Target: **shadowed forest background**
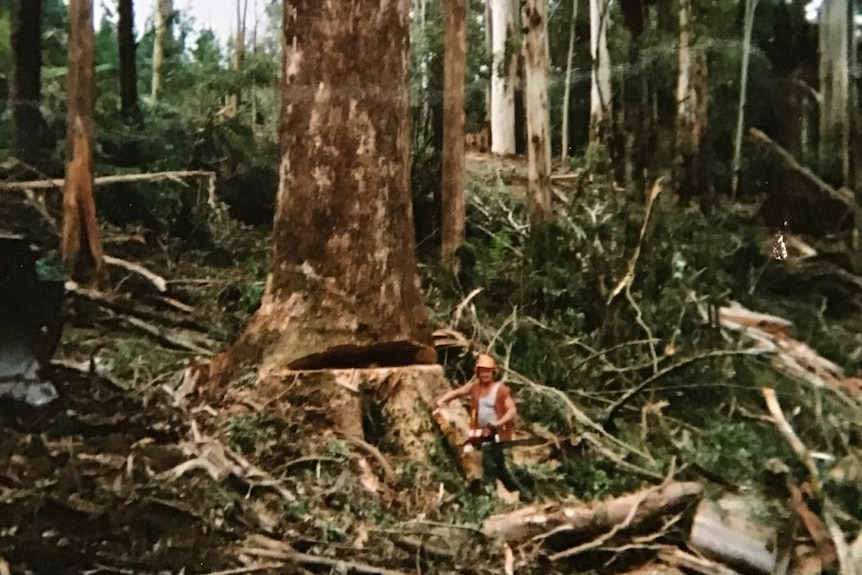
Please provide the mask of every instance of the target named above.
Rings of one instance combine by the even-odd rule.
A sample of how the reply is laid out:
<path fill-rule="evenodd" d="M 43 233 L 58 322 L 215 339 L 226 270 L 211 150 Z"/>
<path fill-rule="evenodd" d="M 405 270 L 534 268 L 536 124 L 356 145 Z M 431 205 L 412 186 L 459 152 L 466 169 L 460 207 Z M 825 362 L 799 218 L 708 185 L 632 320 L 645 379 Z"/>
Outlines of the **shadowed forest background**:
<path fill-rule="evenodd" d="M 93 23 L 91 0 L 0 0 L 0 471 L 0 573 L 703 573 L 862 574 L 862 3 L 846 0 L 462 0 L 344 1 L 344 9 L 304 2 L 223 1 L 237 26 L 226 44 L 167 0 L 153 14 L 133 0 L 100 0 L 106 17 Z M 525 493 L 467 490 L 473 468 L 458 451 L 466 431 L 464 407 L 432 415 L 433 398 L 471 378 L 475 352 L 493 353 L 518 405 L 517 436 L 546 439 L 540 447 L 512 448 L 513 470 Z M 40 405 L 14 394 L 38 384 L 9 370 L 8 350 L 20 344 L 40 361 L 39 381 L 57 390 Z M 367 127 L 307 112 L 328 97 L 305 88 L 368 104 Z M 304 156 L 317 131 L 340 158 L 378 136 L 381 162 Z M 35 275 L 26 286 L 12 270 L 32 256 Z M 330 183 L 367 181 L 347 191 Z"/>

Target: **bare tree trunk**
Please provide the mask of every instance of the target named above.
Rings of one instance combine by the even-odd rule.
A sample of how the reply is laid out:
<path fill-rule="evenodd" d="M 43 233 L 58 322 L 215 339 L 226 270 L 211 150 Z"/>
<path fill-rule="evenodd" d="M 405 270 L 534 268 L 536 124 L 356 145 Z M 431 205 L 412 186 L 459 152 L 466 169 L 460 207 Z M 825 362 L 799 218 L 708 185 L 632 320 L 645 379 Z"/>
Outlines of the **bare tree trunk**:
<path fill-rule="evenodd" d="M 551 216 L 550 176 L 551 172 L 551 141 L 548 96 L 547 12 L 547 0 L 521 0 L 522 17 L 526 34 L 524 40 L 526 88 L 526 101 L 528 144 L 528 195 L 529 217 L 532 230 L 538 230 Z"/>
<path fill-rule="evenodd" d="M 133 0 L 118 0 L 118 34 L 121 104 L 121 115 L 127 122 L 139 125 L 142 119 L 139 103 L 139 98 L 137 82 L 136 45 L 134 34 L 134 13 Z"/>
<path fill-rule="evenodd" d="M 492 14 L 491 5 L 491 0 L 484 0 L 484 27 L 485 46 L 486 54 L 490 55 L 493 54 Z M 490 135 L 492 101 L 492 80 L 489 78 L 485 88 L 485 124 Z"/>
<path fill-rule="evenodd" d="M 677 162 L 675 178 L 677 191 L 682 199 L 687 200 L 697 195 L 708 193 L 705 168 L 705 161 L 701 152 L 701 144 L 707 129 L 707 87 L 706 58 L 702 52 L 695 50 L 692 29 L 692 13 L 691 0 L 679 0 L 679 11 L 680 43 L 679 50 L 679 70 L 677 92 L 678 111 L 677 116 Z"/>
<path fill-rule="evenodd" d="M 567 160 L 569 152 L 569 110 L 570 104 L 574 51 L 576 36 L 576 27 L 578 8 L 578 0 L 572 0 L 572 15 L 570 27 L 569 44 L 568 44 L 563 103 L 562 108 L 561 137 L 561 163 Z"/>
<path fill-rule="evenodd" d="M 67 131 L 66 152 L 67 162 L 63 196 L 63 226 L 61 244 L 62 253 L 67 272 L 71 278 L 85 285 L 103 285 L 108 278 L 103 256 L 100 231 L 98 225 L 93 195 L 93 183 L 91 153 L 91 138 L 93 126 L 94 96 L 94 35 L 91 0 L 70 0 L 69 11 L 67 98 Z"/>
<path fill-rule="evenodd" d="M 441 253 L 443 266 L 450 272 L 458 273 L 458 262 L 455 256 L 457 249 L 463 244 L 465 236 L 465 206 L 463 184 L 465 165 L 465 136 L 464 132 L 465 114 L 466 32 L 466 0 L 445 0 L 444 5 L 445 35 L 444 88 L 444 126 L 443 133 L 441 202 L 442 218 L 442 248 Z"/>
<path fill-rule="evenodd" d="M 753 24 L 757 0 L 745 0 L 744 37 L 740 81 L 740 89 L 737 113 L 737 122 L 732 163 L 732 186 L 731 197 L 735 198 L 737 194 L 741 167 L 741 157 L 744 127 L 744 119 L 747 96 L 747 86 Z"/>
<path fill-rule="evenodd" d="M 40 110 L 41 92 L 41 0 L 16 0 L 12 7 L 12 23 L 11 40 L 14 62 L 14 69 L 11 94 L 14 131 L 14 154 L 26 161 L 32 161 L 40 145 L 41 136 L 44 132 L 45 123 Z"/>
<path fill-rule="evenodd" d="M 829 0 L 824 2 L 821 10 L 819 30 L 820 60 L 820 134 L 819 149 L 820 167 L 827 179 L 840 180 L 840 184 L 852 186 L 850 148 L 851 111 L 850 104 L 850 80 L 849 73 L 850 65 L 849 50 L 852 31 L 851 0 Z"/>
<path fill-rule="evenodd" d="M 514 86 L 511 80 L 511 59 L 506 47 L 510 42 L 510 0 L 488 0 L 491 2 L 493 50 L 492 54 L 491 95 L 492 100 L 491 113 L 491 153 L 504 155 L 515 153 L 515 133 Z"/>
<path fill-rule="evenodd" d="M 233 48 L 231 60 L 231 67 L 236 72 L 240 72 L 243 70 L 245 57 L 245 44 L 248 0 L 236 0 L 236 20 L 237 18 L 236 30 L 233 39 Z M 237 113 L 241 100 L 241 89 L 238 84 L 228 98 L 228 115 L 233 115 Z"/>
<path fill-rule="evenodd" d="M 152 73 L 151 100 L 155 103 L 160 97 L 163 85 L 163 69 L 165 57 L 166 47 L 170 37 L 170 23 L 173 13 L 173 0 L 157 0 L 157 4 L 155 24 L 155 33 L 152 63 Z"/>
<path fill-rule="evenodd" d="M 607 40 L 607 33 L 609 21 L 608 0 L 590 0 L 591 53 L 592 65 L 590 135 L 591 141 L 603 142 L 607 139 L 611 115 L 611 68 Z"/>
<path fill-rule="evenodd" d="M 284 4 L 284 48 L 280 131 L 281 163 L 269 274 L 262 303 L 235 346 L 214 360 L 211 372 L 221 377 L 247 365 L 263 374 L 279 369 L 320 369 L 377 365 L 381 367 L 436 362 L 416 269 L 413 218 L 409 189 L 409 61 L 408 0 L 346 0 L 320 3 L 316 0 L 287 0 Z"/>

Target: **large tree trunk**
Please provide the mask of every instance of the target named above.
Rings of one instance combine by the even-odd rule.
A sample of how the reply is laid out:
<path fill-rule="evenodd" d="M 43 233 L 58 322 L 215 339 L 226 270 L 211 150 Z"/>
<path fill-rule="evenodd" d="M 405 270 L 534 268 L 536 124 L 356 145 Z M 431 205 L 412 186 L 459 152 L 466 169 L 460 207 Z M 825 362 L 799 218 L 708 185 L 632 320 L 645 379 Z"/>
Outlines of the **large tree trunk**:
<path fill-rule="evenodd" d="M 64 187 L 62 246 L 62 253 L 67 272 L 71 278 L 83 284 L 100 286 L 107 281 L 107 272 L 104 262 L 100 235 L 94 202 L 91 151 L 91 138 L 93 126 L 94 94 L 94 36 L 91 0 L 71 0 L 69 6 L 68 61 L 67 90 L 67 129 L 66 152 L 67 163 Z"/>
<path fill-rule="evenodd" d="M 442 185 L 441 189 L 442 231 L 442 261 L 445 268 L 452 272 L 457 272 L 456 250 L 463 244 L 465 236 L 465 204 L 463 186 L 465 166 L 465 143 L 464 134 L 465 112 L 466 32 L 466 0 L 447 0 L 444 4 L 445 34 L 444 89 L 444 144 L 442 152 Z"/>
<path fill-rule="evenodd" d="M 708 184 L 706 176 L 706 162 L 703 156 L 701 145 L 707 129 L 708 116 L 706 58 L 704 52 L 694 49 L 694 42 L 691 0 L 680 0 L 679 7 L 680 44 L 679 49 L 679 68 L 677 92 L 678 109 L 677 114 L 677 152 L 675 181 L 677 190 L 682 200 L 688 200 L 697 195 L 708 193 Z"/>
<path fill-rule="evenodd" d="M 850 137 L 851 123 L 850 81 L 849 72 L 850 68 L 849 49 L 851 44 L 852 32 L 851 0 L 829 0 L 824 2 L 821 10 L 819 32 L 820 60 L 820 129 L 819 152 L 821 172 L 834 183 L 852 186 L 851 177 Z"/>
<path fill-rule="evenodd" d="M 167 45 L 170 39 L 171 22 L 173 15 L 173 0 L 157 0 L 157 8 L 155 14 L 155 35 L 153 48 L 152 69 L 151 100 L 155 102 L 159 100 L 163 85 L 163 69 Z"/>
<path fill-rule="evenodd" d="M 550 176 L 551 172 L 551 141 L 548 96 L 547 12 L 547 0 L 521 0 L 523 21 L 526 34 L 524 39 L 528 146 L 528 194 L 529 218 L 532 230 L 538 230 L 551 216 Z"/>
<path fill-rule="evenodd" d="M 611 68 L 607 40 L 607 35 L 609 20 L 608 0 L 589 0 L 590 12 L 590 39 L 592 67 L 590 128 L 590 137 L 591 141 L 605 142 L 609 132 L 611 117 Z"/>
<path fill-rule="evenodd" d="M 491 5 L 493 50 L 492 55 L 491 88 L 491 150 L 493 154 L 515 154 L 515 112 L 514 85 L 511 75 L 511 58 L 507 47 L 510 43 L 511 30 L 510 3 L 515 0 L 488 0 Z"/>
<path fill-rule="evenodd" d="M 561 163 L 567 160 L 569 152 L 569 114 L 574 53 L 576 34 L 576 27 L 578 7 L 578 0 L 572 0 L 572 17 L 571 17 L 565 76 L 564 93 L 562 108 L 561 135 Z"/>
<path fill-rule="evenodd" d="M 26 161 L 32 161 L 40 145 L 40 135 L 44 133 L 44 121 L 39 107 L 41 100 L 41 0 L 16 0 L 12 7 L 12 26 L 11 39 L 14 62 L 14 69 L 11 96 L 14 128 L 14 154 Z"/>
<path fill-rule="evenodd" d="M 233 348 L 214 362 L 219 367 L 250 365 L 265 373 L 277 368 L 304 369 L 400 365 L 436 362 L 418 281 L 409 186 L 408 43 L 408 1 L 345 0 L 341 3 L 294 0 L 284 3 L 284 47 L 280 133 L 281 161 L 270 268 L 262 304 Z"/>
<path fill-rule="evenodd" d="M 752 31 L 757 0 L 745 0 L 744 34 L 742 60 L 740 78 L 740 90 L 737 111 L 737 122 L 732 163 L 732 197 L 736 197 L 738 190 L 741 162 L 742 144 L 745 123 L 744 119 L 747 96 L 747 85 Z"/>

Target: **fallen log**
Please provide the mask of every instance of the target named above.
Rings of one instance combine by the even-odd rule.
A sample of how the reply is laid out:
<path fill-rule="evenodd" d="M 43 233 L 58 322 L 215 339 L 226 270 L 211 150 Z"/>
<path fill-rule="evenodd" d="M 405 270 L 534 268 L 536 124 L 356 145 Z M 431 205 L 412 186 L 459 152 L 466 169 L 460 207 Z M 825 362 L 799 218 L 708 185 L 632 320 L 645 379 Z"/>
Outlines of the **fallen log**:
<path fill-rule="evenodd" d="M 708 558 L 749 573 L 773 574 L 775 566 L 775 558 L 768 545 L 774 538 L 774 533 L 754 523 L 754 519 L 750 511 L 753 507 L 750 501 L 746 502 L 739 498 L 726 498 L 716 502 L 704 500 L 699 506 L 694 518 L 688 544 Z"/>
<path fill-rule="evenodd" d="M 738 572 L 728 567 L 705 558 L 693 555 L 679 549 L 671 551 L 663 552 L 660 555 L 661 560 L 670 565 L 675 567 L 689 570 L 704 575 L 740 575 Z"/>
<path fill-rule="evenodd" d="M 519 545 L 536 538 L 546 538 L 553 532 L 555 540 L 589 537 L 612 529 L 617 525 L 628 520 L 628 529 L 634 529 L 653 519 L 685 511 L 699 499 L 703 488 L 701 484 L 694 482 L 671 482 L 665 485 L 650 488 L 648 493 L 637 492 L 614 499 L 577 506 L 568 506 L 558 503 L 530 506 L 508 513 L 491 516 L 483 522 L 482 530 L 487 535 L 501 538 L 511 545 Z M 636 506 L 635 512 L 629 519 L 629 515 Z"/>

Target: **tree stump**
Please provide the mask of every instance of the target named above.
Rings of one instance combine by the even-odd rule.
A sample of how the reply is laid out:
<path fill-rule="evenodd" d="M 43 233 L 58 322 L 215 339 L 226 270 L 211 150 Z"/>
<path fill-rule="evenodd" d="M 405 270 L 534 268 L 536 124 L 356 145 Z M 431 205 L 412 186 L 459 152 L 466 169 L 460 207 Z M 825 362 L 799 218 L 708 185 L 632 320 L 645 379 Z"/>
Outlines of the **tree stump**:
<path fill-rule="evenodd" d="M 425 462 L 435 442 L 437 430 L 441 431 L 447 444 L 457 455 L 460 466 L 468 479 L 480 477 L 481 470 L 477 460 L 462 453 L 461 447 L 467 436 L 469 416 L 462 405 L 454 403 L 432 415 L 434 400 L 451 388 L 440 365 L 407 365 L 409 366 L 310 370 L 274 369 L 262 375 L 250 386 L 231 386 L 225 393 L 223 401 L 228 410 L 241 406 L 303 420 L 323 436 L 337 434 L 374 443 L 383 441 L 398 448 L 396 454 L 412 461 Z M 365 437 L 362 418 L 373 408 L 383 414 L 385 437 Z"/>

